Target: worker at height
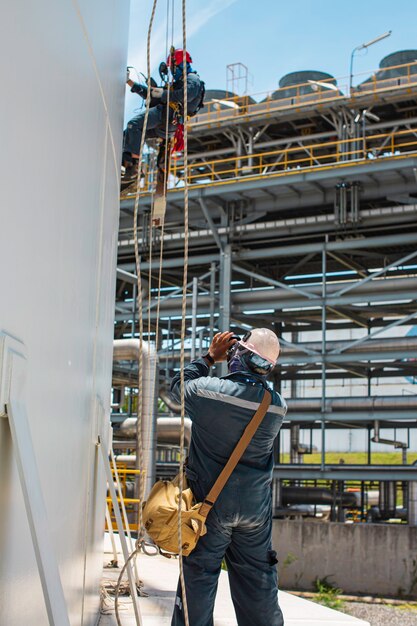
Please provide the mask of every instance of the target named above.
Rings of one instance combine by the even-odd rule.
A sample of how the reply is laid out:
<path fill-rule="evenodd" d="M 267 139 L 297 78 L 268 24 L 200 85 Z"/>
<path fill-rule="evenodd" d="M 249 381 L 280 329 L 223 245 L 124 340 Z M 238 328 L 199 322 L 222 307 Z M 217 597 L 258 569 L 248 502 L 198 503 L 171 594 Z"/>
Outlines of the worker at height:
<path fill-rule="evenodd" d="M 166 61 L 161 63 L 159 67 L 159 74 L 165 82 L 165 87 L 152 86 L 149 112 L 146 131 L 146 139 L 166 139 L 167 117 L 168 115 L 168 139 L 178 135 L 178 129 L 182 132 L 184 121 L 183 117 L 184 109 L 184 54 L 182 49 L 172 49 Z M 124 138 L 122 164 L 125 168 L 121 185 L 131 183 L 137 176 L 139 165 L 138 161 L 145 116 L 145 111 L 143 111 L 129 121 L 124 132 Z M 187 115 L 192 118 L 204 104 L 204 96 L 205 90 L 204 83 L 192 68 L 192 59 L 189 53 L 185 52 L 187 83 Z M 128 67 L 126 83 L 131 87 L 131 91 L 146 99 L 148 90 L 148 86 L 132 81 Z M 183 145 L 175 147 L 175 151 L 182 151 Z M 169 71 L 172 77 L 172 83 L 169 82 Z"/>
<path fill-rule="evenodd" d="M 287 410 L 286 404 L 280 394 L 268 388 L 266 378 L 276 364 L 280 349 L 278 338 L 270 329 L 260 328 L 246 334 L 242 340 L 235 338 L 231 331 L 216 334 L 206 355 L 193 361 L 184 368 L 186 410 L 192 421 L 192 436 L 186 468 L 187 479 L 197 502 L 202 502 L 226 463 L 245 428 L 260 405 L 265 389 L 271 390 L 272 400 L 269 409 L 207 518 L 207 534 L 201 537 L 194 551 L 184 559 L 184 573 L 190 626 L 213 626 L 213 612 L 218 581 L 223 558 L 227 566 L 232 598 L 239 626 L 284 626 L 283 617 L 278 601 L 276 554 L 272 547 L 272 495 L 273 445 Z M 171 626 L 185 625 L 182 592 L 179 582 Z M 208 376 L 211 365 L 226 360 L 229 374 L 221 378 Z M 180 373 L 176 373 L 171 385 L 171 392 L 178 401 L 181 392 Z"/>

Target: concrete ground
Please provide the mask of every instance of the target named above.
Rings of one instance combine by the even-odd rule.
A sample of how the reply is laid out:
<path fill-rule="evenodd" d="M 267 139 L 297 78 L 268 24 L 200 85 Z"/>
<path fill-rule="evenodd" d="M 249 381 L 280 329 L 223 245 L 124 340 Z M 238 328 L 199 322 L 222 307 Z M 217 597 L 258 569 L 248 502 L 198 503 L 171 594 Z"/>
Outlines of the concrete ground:
<path fill-rule="evenodd" d="M 152 557 L 141 555 L 137 559 L 139 577 L 144 583 L 143 591 L 149 595 L 138 600 L 142 617 L 143 626 L 170 626 L 178 575 L 178 560 L 158 556 Z M 369 622 L 335 611 L 285 592 L 279 591 L 279 601 L 285 618 L 285 626 L 370 626 Z M 222 571 L 220 577 L 214 615 L 214 626 L 237 626 L 234 610 L 230 595 L 227 572 Z M 131 600 L 127 598 L 121 598 L 120 605 L 120 616 L 123 626 L 136 626 Z M 107 614 L 101 616 L 98 626 L 117 626 L 111 600 L 108 604 Z M 105 568 L 103 575 L 104 580 L 116 581 L 120 570 Z M 105 565 L 113 558 L 109 538 L 106 534 L 105 545 Z M 120 553 L 118 559 L 119 566 L 124 561 Z"/>

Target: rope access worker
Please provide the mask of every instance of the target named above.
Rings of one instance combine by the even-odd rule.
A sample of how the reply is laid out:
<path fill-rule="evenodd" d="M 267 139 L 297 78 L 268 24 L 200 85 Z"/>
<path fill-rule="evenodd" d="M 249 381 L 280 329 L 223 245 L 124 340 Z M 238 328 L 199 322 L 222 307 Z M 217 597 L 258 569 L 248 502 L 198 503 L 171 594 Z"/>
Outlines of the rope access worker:
<path fill-rule="evenodd" d="M 184 88 L 183 73 L 183 50 L 172 48 L 166 63 L 162 62 L 159 67 L 160 76 L 166 81 L 165 87 L 152 86 L 150 106 L 146 131 L 146 139 L 166 138 L 166 132 L 167 112 L 169 111 L 168 138 L 175 136 L 177 129 L 182 129 L 183 119 Z M 145 112 L 141 113 L 130 120 L 124 133 L 123 160 L 125 171 L 122 181 L 125 185 L 136 178 L 139 167 L 138 162 Z M 191 68 L 192 58 L 186 51 L 187 93 L 187 116 L 194 116 L 203 105 L 205 89 L 204 83 L 196 72 Z M 126 83 L 131 87 L 131 91 L 146 99 L 148 89 L 146 85 L 140 84 L 131 80 L 128 68 Z M 174 81 L 169 87 L 168 79 L 168 70 L 170 70 Z M 178 151 L 182 150 L 182 145 L 174 147 Z"/>
<path fill-rule="evenodd" d="M 207 518 L 207 533 L 200 538 L 195 549 L 183 560 L 185 584 L 190 626 L 213 626 L 213 610 L 222 560 L 226 560 L 232 598 L 239 626 L 284 626 L 283 617 L 278 601 L 276 554 L 272 549 L 271 537 L 272 525 L 272 498 L 271 487 L 273 463 L 273 444 L 288 408 L 280 394 L 269 389 L 265 379 L 278 360 L 280 348 L 277 336 L 270 329 L 260 328 L 248 333 L 240 341 L 230 332 L 216 333 L 206 355 L 193 361 L 184 368 L 186 411 L 192 421 L 192 435 L 188 460 L 185 468 L 187 479 L 197 502 L 202 502 L 225 465 L 244 430 L 258 408 L 266 388 L 272 393 L 272 400 L 267 412 L 250 443 L 220 494 Z M 179 582 L 171 626 L 185 625 L 181 586 Z M 227 359 L 229 375 L 222 377 L 208 377 L 210 365 Z M 171 385 L 171 392 L 179 402 L 181 392 L 180 373 L 176 373 Z"/>

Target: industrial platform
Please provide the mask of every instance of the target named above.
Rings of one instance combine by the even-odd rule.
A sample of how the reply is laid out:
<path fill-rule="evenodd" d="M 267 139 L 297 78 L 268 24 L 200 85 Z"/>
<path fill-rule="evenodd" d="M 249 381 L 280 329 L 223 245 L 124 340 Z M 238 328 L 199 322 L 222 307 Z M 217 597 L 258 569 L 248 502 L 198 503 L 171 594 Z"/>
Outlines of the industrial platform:
<path fill-rule="evenodd" d="M 178 561 L 160 556 L 150 557 L 142 555 L 138 558 L 138 574 L 144 585 L 143 591 L 150 595 L 140 598 L 139 603 L 143 622 L 143 626 L 170 626 L 178 575 Z M 361 620 L 284 592 L 280 590 L 279 598 L 285 621 L 285 626 L 371 626 L 368 622 Z M 227 572 L 222 571 L 220 576 L 214 615 L 214 626 L 237 626 L 234 610 L 230 595 Z M 120 600 L 120 616 L 123 626 L 136 626 L 131 600 L 123 597 Z M 113 611 L 109 614 L 100 616 L 99 626 L 116 626 L 117 623 Z M 107 534 L 105 540 L 105 564 L 112 559 L 111 545 Z M 120 570 L 104 569 L 104 578 L 117 580 Z M 120 553 L 119 564 L 124 562 Z M 119 540 L 116 534 L 115 539 Z"/>

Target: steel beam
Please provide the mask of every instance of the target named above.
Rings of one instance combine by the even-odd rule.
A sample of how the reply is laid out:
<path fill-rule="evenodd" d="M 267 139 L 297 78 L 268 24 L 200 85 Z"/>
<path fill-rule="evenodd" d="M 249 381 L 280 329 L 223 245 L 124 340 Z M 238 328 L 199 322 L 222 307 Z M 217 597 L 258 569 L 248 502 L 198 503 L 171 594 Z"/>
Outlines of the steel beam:
<path fill-rule="evenodd" d="M 190 200 L 197 199 L 203 187 L 205 197 L 216 196 L 221 192 L 224 198 L 229 193 L 234 194 L 256 189 L 260 186 L 264 188 L 281 186 L 300 183 L 304 184 L 313 181 L 330 181 L 356 178 L 368 174 L 388 172 L 400 168 L 405 169 L 417 167 L 417 156 L 400 158 L 390 157 L 355 163 L 350 162 L 342 166 L 314 170 L 302 171 L 297 170 L 297 174 L 292 171 L 279 173 L 279 175 L 270 175 L 263 178 L 261 184 L 259 176 L 222 181 L 216 184 L 190 186 L 189 194 Z M 166 202 L 182 201 L 183 191 L 169 191 Z M 121 208 L 133 208 L 134 197 L 130 199 L 121 201 Z M 142 197 L 142 205 L 150 202 L 151 198 L 145 194 Z"/>
<path fill-rule="evenodd" d="M 344 241 L 332 241 L 328 243 L 327 248 L 330 251 L 347 250 L 366 250 L 379 247 L 384 248 L 396 246 L 401 246 L 416 243 L 416 236 L 415 231 L 403 234 L 374 237 L 359 237 L 356 239 L 348 239 Z M 279 258 L 287 258 L 304 255 L 312 253 L 317 254 L 321 253 L 323 248 L 323 243 L 309 243 L 305 243 L 287 246 L 263 247 L 252 250 L 244 250 L 234 253 L 234 260 L 247 260 Z M 189 256 L 189 265 L 207 265 L 218 259 L 217 255 L 213 254 Z M 177 258 L 163 259 L 163 269 L 178 268 L 183 267 L 183 260 Z M 140 265 L 143 271 L 149 270 L 149 262 L 144 262 Z M 124 269 L 129 268 L 133 269 L 133 264 L 130 263 L 123 266 Z"/>
<path fill-rule="evenodd" d="M 405 481 L 416 480 L 416 466 L 385 465 L 383 466 L 367 465 L 327 465 L 321 470 L 320 465 L 314 464 L 297 464 L 295 465 L 285 464 L 275 466 L 273 476 L 276 479 L 317 480 L 384 480 Z"/>
<path fill-rule="evenodd" d="M 210 212 L 205 202 L 204 198 L 201 195 L 198 199 L 201 209 L 206 220 L 209 226 L 214 239 L 220 251 L 223 251 L 224 247 L 223 243 L 219 236 L 218 230 L 211 217 Z"/>

